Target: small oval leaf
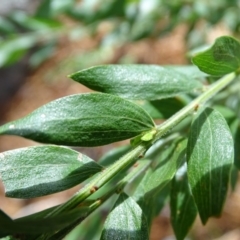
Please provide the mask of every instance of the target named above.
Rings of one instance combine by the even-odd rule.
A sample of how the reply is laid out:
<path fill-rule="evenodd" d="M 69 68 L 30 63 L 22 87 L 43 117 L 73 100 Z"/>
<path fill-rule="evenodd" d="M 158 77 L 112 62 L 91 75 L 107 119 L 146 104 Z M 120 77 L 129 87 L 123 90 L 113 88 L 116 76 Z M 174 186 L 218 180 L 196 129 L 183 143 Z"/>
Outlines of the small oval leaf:
<path fill-rule="evenodd" d="M 203 52 L 201 52 L 197 54 L 192 58 L 192 62 L 199 67 L 200 70 L 206 73 L 211 75 L 220 76 L 224 75 L 228 73 L 234 72 L 240 69 L 240 42 L 233 38 L 228 36 L 222 36 L 224 37 L 217 38 L 213 46 L 209 49 Z"/>
<path fill-rule="evenodd" d="M 191 127 L 187 149 L 188 171 L 188 176 L 194 199 L 198 209 L 203 225 L 207 222 L 208 218 L 212 216 L 220 216 L 227 192 L 231 168 L 234 160 L 234 146 L 232 137 L 228 126 L 222 115 L 217 111 L 210 108 L 207 108 L 198 114 L 193 122 Z"/>
<path fill-rule="evenodd" d="M 82 154 L 65 147 L 51 146 L 34 146 L 36 147 L 23 148 L 5 152 L 0 154 L 0 175 L 4 184 L 7 197 L 24 198 L 32 198 L 54 193 L 68 189 L 82 182 L 103 169 L 99 164 Z"/>
<path fill-rule="evenodd" d="M 155 65 L 136 65 L 107 65 L 92 67 L 88 69 L 80 71 L 70 75 L 72 79 L 94 90 L 120 96 L 129 99 L 139 99 L 152 100 L 172 97 L 183 93 L 190 92 L 202 87 L 201 83 L 180 72 L 168 67 L 163 67 Z"/>
<path fill-rule="evenodd" d="M 131 138 L 140 134 L 153 128 L 154 124 L 149 115 L 140 107 L 133 103 L 113 95 L 98 93 L 88 93 L 69 96 L 51 102 L 41 107 L 22 119 L 6 124 L 0 128 L 0 135 L 5 134 L 22 136 L 39 142 L 73 146 L 99 146 Z"/>
<path fill-rule="evenodd" d="M 148 228 L 145 217 L 143 214 L 142 210 L 136 202 L 130 197 L 124 193 L 121 193 L 112 210 L 108 216 L 104 225 L 104 228 L 102 233 L 101 240 L 121 240 L 132 239 L 145 240 L 149 239 Z"/>

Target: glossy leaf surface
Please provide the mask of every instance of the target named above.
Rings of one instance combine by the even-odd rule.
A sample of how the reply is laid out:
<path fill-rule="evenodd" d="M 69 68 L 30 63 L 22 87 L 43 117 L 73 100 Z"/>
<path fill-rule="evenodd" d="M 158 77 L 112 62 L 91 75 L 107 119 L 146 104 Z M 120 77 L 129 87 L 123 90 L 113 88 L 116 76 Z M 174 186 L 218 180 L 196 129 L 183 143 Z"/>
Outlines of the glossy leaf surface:
<path fill-rule="evenodd" d="M 226 197 L 230 174 L 231 167 L 234 160 L 234 149 L 233 140 L 228 126 L 225 120 L 219 112 L 210 108 L 207 108 L 199 113 L 192 123 L 187 151 L 188 167 L 188 176 L 193 195 L 203 224 L 205 224 L 210 216 L 214 216 L 218 217 L 221 213 L 222 208 Z"/>
<path fill-rule="evenodd" d="M 105 66 L 98 66 L 83 70 L 70 75 L 72 79 L 94 90 L 121 96 L 121 97 L 129 99 L 139 99 L 152 100 L 171 97 L 187 92 L 191 92 L 201 87 L 201 83 L 171 68 L 154 65 L 107 65 Z"/>
<path fill-rule="evenodd" d="M 147 113 L 135 104 L 116 96 L 99 93 L 90 93 L 68 96 L 51 102 L 41 107 L 22 119 L 12 122 L 0 127 L 0 134 L 5 134 L 22 136 L 39 142 L 75 146 L 99 146 L 126 139 L 131 138 L 151 129 L 154 125 L 153 121 Z"/>
<path fill-rule="evenodd" d="M 35 147 L 23 148 L 5 152 L 0 154 L 0 174 L 5 187 L 6 194 L 8 197 L 23 198 L 32 198 L 54 193 L 68 189 L 80 183 L 103 169 L 99 164 L 82 154 L 64 147 L 52 146 L 37 146 Z"/>
<path fill-rule="evenodd" d="M 184 173 L 182 168 L 180 168 L 176 174 L 175 178 L 172 180 L 171 187 L 170 201 L 171 215 L 171 221 L 177 240 L 181 240 L 185 239 L 186 236 L 195 219 L 197 215 L 197 208 L 196 208 L 194 200 L 190 192 L 186 172 Z"/>
<path fill-rule="evenodd" d="M 220 76 L 224 75 L 228 73 L 234 72 L 240 69 L 240 42 L 233 38 L 228 36 L 222 36 L 224 37 L 217 38 L 213 46 L 209 49 L 203 52 L 197 54 L 192 58 L 192 62 L 199 67 L 200 70 L 208 74 L 213 75 Z"/>
<path fill-rule="evenodd" d="M 141 208 L 139 206 L 133 199 L 124 193 L 121 193 L 112 210 L 108 216 L 104 225 L 104 228 L 102 233 L 101 240 L 119 240 L 134 239 L 145 240 L 149 239 L 148 232 L 148 228 L 146 220 Z"/>

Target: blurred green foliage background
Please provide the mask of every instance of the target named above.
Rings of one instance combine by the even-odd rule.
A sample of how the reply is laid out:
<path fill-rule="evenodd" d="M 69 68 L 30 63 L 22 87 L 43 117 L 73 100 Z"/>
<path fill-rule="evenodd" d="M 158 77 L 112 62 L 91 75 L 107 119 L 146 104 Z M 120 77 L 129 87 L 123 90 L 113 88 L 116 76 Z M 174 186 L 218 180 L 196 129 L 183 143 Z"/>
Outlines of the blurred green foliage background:
<path fill-rule="evenodd" d="M 0 67 L 7 66 L 12 64 L 24 56 L 29 50 L 34 49 L 29 59 L 29 63 L 32 67 L 36 67 L 52 54 L 58 41 L 64 36 L 71 40 L 79 39 L 85 36 L 96 36 L 100 29 L 104 27 L 104 33 L 99 40 L 95 50 L 94 57 L 104 54 L 106 59 L 110 50 L 123 45 L 128 42 L 138 41 L 144 38 L 160 38 L 181 24 L 185 24 L 187 28 L 186 35 L 187 48 L 191 49 L 205 44 L 210 30 L 218 24 L 223 24 L 228 32 L 238 37 L 240 28 L 240 0 L 221 0 L 215 1 L 203 0 L 199 1 L 193 0 L 174 0 L 170 1 L 166 0 L 84 0 L 80 1 L 70 0 L 44 0 L 39 2 L 38 6 L 33 14 L 18 10 L 13 11 L 4 16 L 0 16 Z M 86 57 L 88 62 L 93 55 Z"/>

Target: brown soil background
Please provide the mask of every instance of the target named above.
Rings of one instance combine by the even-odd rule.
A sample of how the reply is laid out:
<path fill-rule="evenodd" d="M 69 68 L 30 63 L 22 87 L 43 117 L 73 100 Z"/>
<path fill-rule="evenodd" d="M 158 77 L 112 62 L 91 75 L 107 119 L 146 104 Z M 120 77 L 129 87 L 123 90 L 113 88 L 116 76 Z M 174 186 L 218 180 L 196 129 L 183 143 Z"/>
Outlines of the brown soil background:
<path fill-rule="evenodd" d="M 77 54 L 80 56 L 93 49 L 97 46 L 102 33 L 94 38 L 86 38 L 76 41 L 71 41 L 64 36 L 59 42 L 58 49 L 52 58 L 43 63 L 40 67 L 30 73 L 23 85 L 19 89 L 17 93 L 12 97 L 5 107 L 7 110 L 1 120 L 7 122 L 24 116 L 36 108 L 54 99 L 77 93 L 88 92 L 89 90 L 83 86 L 70 80 L 66 76 L 72 72 L 71 62 L 65 62 L 63 66 L 63 60 L 69 59 Z M 184 35 L 186 28 L 181 25 L 170 34 L 158 40 L 151 39 L 145 40 L 115 48 L 108 60 L 97 59 L 95 64 L 110 63 L 116 63 L 126 54 L 134 58 L 138 63 L 159 64 L 187 64 L 185 56 L 186 49 Z M 240 185 L 238 184 L 234 193 L 229 193 L 223 212 L 222 217 L 218 219 L 211 219 L 204 228 L 197 218 L 190 234 L 191 239 L 202 240 L 215 239 L 228 240 L 240 240 L 240 232 L 239 228 L 240 222 Z M 47 208 L 65 201 L 75 192 L 78 187 L 67 191 L 49 196 L 31 200 L 21 200 L 6 198 L 4 196 L 4 189 L 0 182 L 0 206 L 6 213 L 13 217 L 21 216 Z M 154 221 L 151 232 L 151 240 L 157 240 L 166 239 L 173 234 L 169 219 L 170 211 L 167 205 L 159 216 Z M 32 145 L 36 145 L 37 143 L 17 137 L 0 136 L 0 152 L 21 147 Z M 99 158 L 114 145 L 109 144 L 108 146 L 91 149 L 87 148 L 79 148 L 80 151 L 95 159 Z M 221 28 L 210 34 L 209 41 L 222 34 Z M 0 81 L 7 81 L 6 78 Z"/>

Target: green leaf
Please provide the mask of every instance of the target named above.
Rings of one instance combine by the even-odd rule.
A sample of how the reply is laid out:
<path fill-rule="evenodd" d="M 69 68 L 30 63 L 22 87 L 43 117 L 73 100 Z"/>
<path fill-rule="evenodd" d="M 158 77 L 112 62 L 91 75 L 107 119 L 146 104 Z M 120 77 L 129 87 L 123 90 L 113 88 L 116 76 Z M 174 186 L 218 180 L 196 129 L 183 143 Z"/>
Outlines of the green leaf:
<path fill-rule="evenodd" d="M 238 118 L 236 118 L 230 123 L 230 127 L 234 141 L 234 163 L 236 167 L 240 170 L 240 122 Z"/>
<path fill-rule="evenodd" d="M 121 240 L 132 239 L 145 240 L 149 239 L 148 227 L 146 221 L 145 217 L 141 209 L 137 203 L 130 197 L 124 193 L 121 193 L 112 210 L 108 216 L 104 225 L 104 228 L 102 233 L 101 240 Z"/>
<path fill-rule="evenodd" d="M 30 35 L 26 35 L 19 37 L 12 37 L 4 41 L 0 42 L 0 67 L 12 64 L 13 63 L 20 59 L 28 50 L 36 44 L 40 35 L 38 34 L 32 35 L 28 34 Z"/>
<path fill-rule="evenodd" d="M 201 88 L 201 83 L 171 68 L 152 65 L 105 65 L 94 67 L 74 73 L 70 77 L 74 80 L 94 90 L 121 96 L 121 97 L 129 99 L 141 99 L 152 100 L 172 97 L 181 94 L 181 93 L 192 92 L 196 89 Z"/>
<path fill-rule="evenodd" d="M 162 189 L 174 176 L 178 168 L 184 163 L 186 150 L 187 141 L 185 139 L 179 138 L 181 139 L 177 138 L 171 145 L 166 148 L 160 153 L 158 158 L 159 158 L 157 165 L 152 167 L 152 171 L 151 175 L 148 176 L 148 180 L 139 185 L 139 189 L 136 190 L 136 195 L 140 194 L 141 195 L 145 197 L 148 196 L 146 195 L 152 196 Z"/>
<path fill-rule="evenodd" d="M 69 96 L 51 102 L 41 107 L 22 119 L 6 124 L 0 128 L 0 134 L 17 135 L 37 141 L 45 143 L 76 146 L 99 146 L 131 138 L 152 129 L 155 125 L 149 115 L 142 109 L 135 104 L 128 101 L 112 95 L 99 93 L 88 93 Z"/>
<path fill-rule="evenodd" d="M 13 222 L 11 218 L 7 215 L 0 209 L 0 224 L 1 222 L 0 229 L 0 238 L 6 237 L 9 234 L 7 233 L 5 228 L 10 228 L 10 227 Z"/>
<path fill-rule="evenodd" d="M 50 19 L 56 16 L 59 16 L 62 12 L 66 12 L 68 10 L 75 7 L 74 6 L 75 1 L 73 0 L 57 1 L 59 0 L 43 0 L 39 5 L 35 13 L 35 16 L 44 19 Z"/>
<path fill-rule="evenodd" d="M 55 211 L 55 209 L 56 209 L 61 205 L 55 205 L 55 206 L 48 208 L 38 212 L 32 213 L 34 214 L 27 215 L 23 217 L 19 218 L 20 219 L 25 220 L 29 220 L 29 221 L 33 219 L 42 219 L 48 216 L 51 212 Z"/>
<path fill-rule="evenodd" d="M 33 235 L 45 233 L 58 230 L 72 223 L 78 219 L 82 218 L 80 217 L 85 217 L 88 212 L 89 211 L 87 207 L 81 207 L 83 208 L 79 208 L 69 211 L 70 212 L 65 212 L 59 215 L 46 218 L 35 218 L 31 219 L 23 217 L 24 218 L 20 218 L 13 220 L 6 216 L 5 213 L 0 210 L 0 221 L 1 219 L 0 232 L 1 236 L 6 236 L 16 234 Z"/>
<path fill-rule="evenodd" d="M 99 240 L 99 238 L 100 238 L 103 225 L 103 219 L 102 212 L 107 211 L 106 206 L 97 209 L 87 218 L 63 239 L 68 240 Z M 56 239 L 54 236 L 54 240 Z"/>
<path fill-rule="evenodd" d="M 157 100 L 149 101 L 137 101 L 136 103 L 141 107 L 147 112 L 148 112 L 150 116 L 154 119 L 166 119 L 170 117 L 178 111 L 185 106 L 185 102 L 182 98 L 176 97 L 174 98 L 170 98 Z"/>
<path fill-rule="evenodd" d="M 0 174 L 5 187 L 6 194 L 8 197 L 23 198 L 32 198 L 54 193 L 68 189 L 80 183 L 103 169 L 101 166 L 86 156 L 82 154 L 65 147 L 51 146 L 38 146 L 19 149 L 5 152 L 0 154 Z"/>
<path fill-rule="evenodd" d="M 60 22 L 48 19 L 40 18 L 33 17 L 28 14 L 21 11 L 15 11 L 17 12 L 13 12 L 10 16 L 10 19 L 15 22 L 16 22 L 16 24 L 24 29 L 27 29 L 31 31 L 36 31 L 34 32 L 40 31 L 51 32 L 62 26 L 61 25 Z"/>
<path fill-rule="evenodd" d="M 8 18 L 1 16 L 0 17 L 0 33 L 3 34 L 12 34 L 12 33 L 17 31 L 16 26 L 14 26 L 14 25 L 11 21 L 10 22 Z"/>
<path fill-rule="evenodd" d="M 171 180 L 174 176 L 177 170 L 183 163 L 185 159 L 184 156 L 185 156 L 187 141 L 181 138 L 177 138 L 171 145 L 166 145 L 164 149 L 160 151 L 156 162 L 153 162 L 152 168 L 149 169 L 138 186 L 133 196 L 138 203 L 141 207 L 147 219 L 149 224 L 150 224 L 153 217 L 160 211 L 164 204 L 169 191 L 168 185 Z M 156 204 L 158 205 L 153 208 Z"/>
<path fill-rule="evenodd" d="M 51 4 L 52 0 L 43 0 L 39 6 L 38 7 L 35 13 L 35 16 L 40 18 L 47 19 L 52 18 Z"/>
<path fill-rule="evenodd" d="M 203 52 L 197 54 L 192 58 L 192 62 L 199 67 L 200 70 L 211 75 L 221 76 L 226 74 L 229 73 L 237 71 L 240 69 L 240 42 L 233 38 L 228 36 L 222 36 L 224 37 L 217 38 L 213 46 L 209 49 Z"/>
<path fill-rule="evenodd" d="M 238 182 L 238 172 L 239 172 L 238 168 L 234 165 L 231 170 L 231 172 L 230 176 L 231 176 L 230 180 L 231 190 L 234 191 Z"/>
<path fill-rule="evenodd" d="M 181 168 L 177 172 L 175 177 L 172 181 L 171 188 L 170 202 L 171 214 L 171 221 L 177 240 L 183 240 L 187 234 L 195 219 L 197 215 L 197 208 L 196 208 L 194 200 L 190 192 L 186 171 L 185 172 L 186 167 L 184 164 L 185 169 Z"/>
<path fill-rule="evenodd" d="M 224 117 L 227 122 L 231 122 L 235 117 L 236 119 L 236 113 L 228 107 L 221 105 L 214 105 L 214 109 L 216 110 Z"/>
<path fill-rule="evenodd" d="M 170 190 L 169 183 L 166 183 L 168 184 L 162 186 L 159 191 L 158 191 L 151 196 L 149 195 L 143 196 L 145 197 L 141 197 L 137 194 L 139 194 L 139 190 L 137 187 L 136 196 L 134 194 L 134 198 L 137 202 L 141 208 L 147 220 L 148 225 L 151 226 L 152 222 L 152 221 L 160 212 L 165 205 L 167 201 L 169 194 Z M 152 173 L 152 169 L 149 169 L 146 173 L 141 183 L 142 184 L 145 182 L 147 182 Z"/>
<path fill-rule="evenodd" d="M 199 68 L 193 65 L 168 65 L 170 66 L 165 66 L 167 67 L 176 70 L 174 71 L 178 71 L 191 78 L 197 79 L 201 80 L 206 78 L 209 75 L 199 70 Z"/>
<path fill-rule="evenodd" d="M 192 124 L 189 136 L 189 141 L 187 149 L 188 171 L 188 175 L 189 181 L 196 204 L 203 224 L 206 223 L 209 217 L 214 216 L 218 217 L 221 213 L 224 202 L 226 197 L 230 174 L 230 172 L 234 158 L 234 149 L 233 140 L 228 126 L 222 115 L 217 111 L 210 108 L 207 108 L 201 112 L 199 112 Z"/>
<path fill-rule="evenodd" d="M 124 13 L 124 11 L 125 1 L 121 0 L 110 1 L 108 0 L 97 0 L 91 1 L 87 0 L 83 0 L 82 2 L 77 5 L 76 5 L 69 10 L 68 13 L 71 17 L 75 18 L 80 21 L 86 23 L 86 24 L 95 23 L 101 20 L 105 20 L 109 18 L 123 17 Z M 59 0 L 54 0 L 57 1 Z"/>
<path fill-rule="evenodd" d="M 108 166 L 113 163 L 115 162 L 121 157 L 129 151 L 130 151 L 131 147 L 130 145 L 125 145 L 123 146 L 122 146 L 112 149 L 109 151 L 99 159 L 98 163 L 104 166 Z"/>

